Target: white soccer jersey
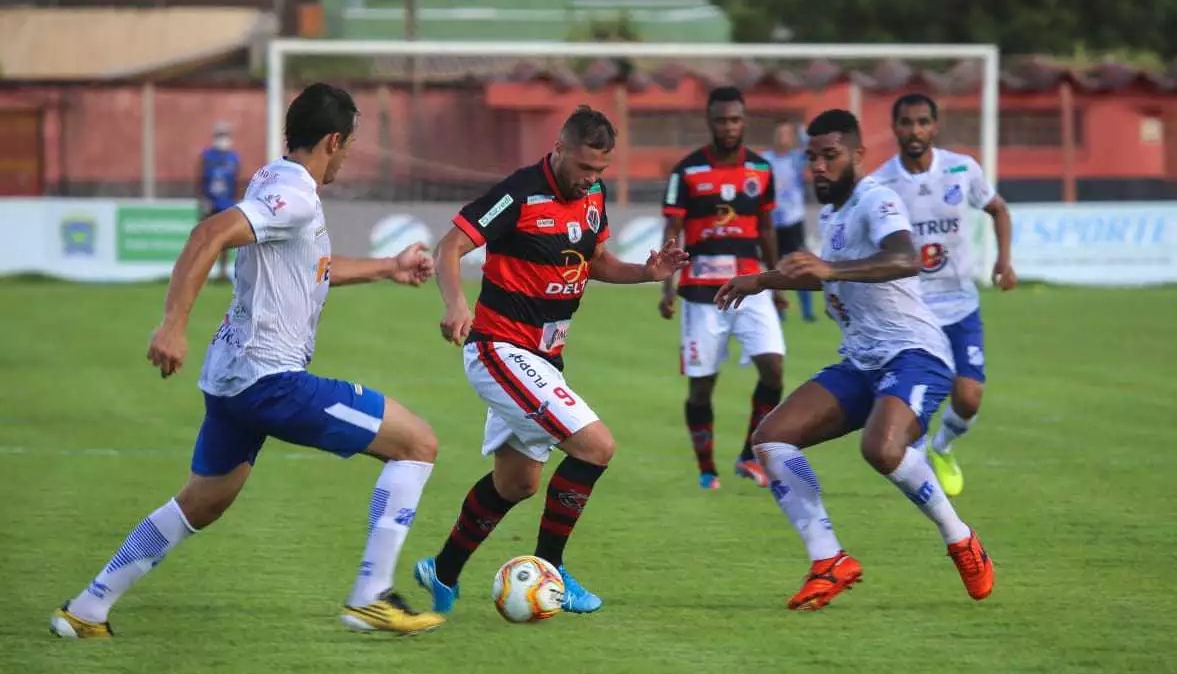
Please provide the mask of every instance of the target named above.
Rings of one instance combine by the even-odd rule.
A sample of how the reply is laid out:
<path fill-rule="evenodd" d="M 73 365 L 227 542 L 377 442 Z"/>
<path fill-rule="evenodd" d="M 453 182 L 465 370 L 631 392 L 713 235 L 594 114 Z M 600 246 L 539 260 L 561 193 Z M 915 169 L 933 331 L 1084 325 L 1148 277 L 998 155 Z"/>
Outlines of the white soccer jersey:
<path fill-rule="evenodd" d="M 969 209 L 983 209 L 996 195 L 996 190 L 988 182 L 977 162 L 968 156 L 932 147 L 932 162 L 927 173 L 911 174 L 904 168 L 898 156 L 893 157 L 871 176 L 896 192 L 906 206 L 911 218 L 913 236 L 921 255 L 921 281 L 926 300 L 942 326 L 958 322 L 979 308 L 979 295 L 973 278 L 974 258 L 974 235 Z"/>
<path fill-rule="evenodd" d="M 954 368 L 954 362 L 948 340 L 923 298 L 918 277 L 910 277 L 881 283 L 826 281 L 823 285 L 828 310 L 838 323 L 843 333 L 842 354 L 858 368 L 866 370 L 878 369 L 904 350 L 922 349 Z M 848 201 L 837 212 L 832 205 L 825 205 L 819 215 L 823 259 L 833 262 L 868 258 L 879 252 L 881 240 L 892 233 L 912 230 L 904 204 L 893 191 L 866 177 L 859 182 Z"/>
<path fill-rule="evenodd" d="M 316 183 L 303 166 L 286 160 L 277 160 L 260 169 L 253 177 L 242 200 L 236 207 L 247 217 L 258 242 L 239 248 L 235 265 L 234 296 L 229 308 L 207 351 L 198 386 L 209 394 L 223 396 L 236 395 L 267 374 L 306 369 L 313 355 L 317 324 L 329 290 L 330 243 Z"/>

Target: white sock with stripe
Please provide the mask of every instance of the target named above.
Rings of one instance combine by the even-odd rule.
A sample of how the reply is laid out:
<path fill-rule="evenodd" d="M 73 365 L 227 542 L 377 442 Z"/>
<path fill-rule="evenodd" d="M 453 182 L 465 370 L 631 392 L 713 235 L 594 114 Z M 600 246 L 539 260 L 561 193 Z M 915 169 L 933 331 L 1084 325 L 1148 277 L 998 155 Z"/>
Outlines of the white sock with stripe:
<path fill-rule="evenodd" d="M 359 607 L 373 603 L 381 594 L 393 586 L 395 566 L 409 529 L 412 523 L 426 483 L 431 475 L 433 464 L 415 461 L 387 461 L 377 481 L 370 501 L 368 538 L 362 562 L 347 605 Z"/>
<path fill-rule="evenodd" d="M 900 464 L 888 477 L 925 515 L 935 523 L 944 541 L 950 544 L 963 540 L 970 535 L 970 529 L 959 517 L 927 462 L 924 453 L 909 446 Z"/>
<path fill-rule="evenodd" d="M 148 516 L 133 529 L 108 563 L 85 590 L 69 602 L 68 609 L 72 614 L 83 620 L 99 623 L 106 622 L 111 608 L 121 595 L 150 570 L 159 564 L 172 549 L 196 531 L 189 524 L 174 497 Z"/>
<path fill-rule="evenodd" d="M 816 476 L 803 453 L 794 445 L 782 443 L 766 443 L 754 446 L 754 452 L 759 456 L 771 480 L 770 489 L 780 508 L 801 536 L 811 560 L 815 561 L 835 557 L 842 549 L 821 499 L 821 488 Z"/>
<path fill-rule="evenodd" d="M 941 424 L 940 428 L 930 443 L 933 450 L 940 454 L 944 454 L 950 452 L 952 441 L 966 434 L 976 419 L 975 415 L 972 419 L 965 419 L 958 415 L 949 403 L 944 410 L 941 416 Z"/>

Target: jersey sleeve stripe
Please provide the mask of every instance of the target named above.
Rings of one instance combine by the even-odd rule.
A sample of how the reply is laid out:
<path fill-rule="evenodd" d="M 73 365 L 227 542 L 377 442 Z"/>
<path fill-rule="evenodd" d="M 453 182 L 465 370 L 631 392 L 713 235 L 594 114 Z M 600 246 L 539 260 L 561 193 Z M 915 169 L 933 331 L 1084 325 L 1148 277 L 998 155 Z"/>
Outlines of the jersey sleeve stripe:
<path fill-rule="evenodd" d="M 453 218 L 452 223 L 461 230 L 474 242 L 476 246 L 483 246 L 486 242 L 485 238 L 478 228 L 471 223 L 462 215 L 458 214 Z"/>
<path fill-rule="evenodd" d="M 687 208 L 676 206 L 665 206 L 662 210 L 663 215 L 669 217 L 684 217 L 687 213 Z"/>

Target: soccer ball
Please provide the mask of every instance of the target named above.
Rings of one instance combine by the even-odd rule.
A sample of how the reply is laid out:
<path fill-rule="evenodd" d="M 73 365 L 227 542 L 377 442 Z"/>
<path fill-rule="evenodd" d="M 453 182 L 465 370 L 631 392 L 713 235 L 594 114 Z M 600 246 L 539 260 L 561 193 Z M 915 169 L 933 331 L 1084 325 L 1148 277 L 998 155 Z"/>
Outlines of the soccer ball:
<path fill-rule="evenodd" d="M 547 619 L 560 612 L 565 590 L 562 576 L 552 564 L 536 556 L 520 556 L 507 561 L 497 572 L 493 583 L 492 594 L 497 610 L 507 621 L 516 623 L 535 622 Z"/>

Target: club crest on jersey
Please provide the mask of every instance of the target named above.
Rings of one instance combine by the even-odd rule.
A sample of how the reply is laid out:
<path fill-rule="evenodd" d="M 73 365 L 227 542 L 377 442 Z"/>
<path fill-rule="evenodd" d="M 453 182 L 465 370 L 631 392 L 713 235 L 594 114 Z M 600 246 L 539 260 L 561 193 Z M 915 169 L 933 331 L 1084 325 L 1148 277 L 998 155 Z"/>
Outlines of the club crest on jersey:
<path fill-rule="evenodd" d="M 591 204 L 587 207 L 586 214 L 586 220 L 589 227 L 595 234 L 599 231 L 601 220 L 601 215 L 600 211 L 595 204 Z"/>
<path fill-rule="evenodd" d="M 932 242 L 922 246 L 920 251 L 921 265 L 921 271 L 925 273 L 932 273 L 938 271 L 946 266 L 948 259 L 947 251 L 943 244 Z"/>
<path fill-rule="evenodd" d="M 841 250 L 846 246 L 845 225 L 846 224 L 840 223 L 835 225 L 830 239 L 830 245 L 835 250 Z"/>
<path fill-rule="evenodd" d="M 286 206 L 286 202 L 283 200 L 281 195 L 276 193 L 270 193 L 259 199 L 270 212 L 272 216 L 276 216 L 278 212 Z"/>
<path fill-rule="evenodd" d="M 760 182 L 757 177 L 753 175 L 748 175 L 745 180 L 743 190 L 748 197 L 755 198 L 761 194 L 761 187 Z"/>
<path fill-rule="evenodd" d="M 575 221 L 567 222 L 567 232 L 570 242 L 574 244 L 580 241 L 582 237 L 582 229 L 580 223 Z"/>
<path fill-rule="evenodd" d="M 932 192 L 931 188 L 926 184 L 920 184 L 919 193 L 918 191 L 918 196 L 931 196 Z"/>
<path fill-rule="evenodd" d="M 720 195 L 722 200 L 727 201 L 733 201 L 736 196 L 736 187 L 732 184 L 721 184 Z"/>
<path fill-rule="evenodd" d="M 962 202 L 963 198 L 963 193 L 960 185 L 956 184 L 952 184 L 945 187 L 944 202 L 949 205 L 956 205 Z"/>

